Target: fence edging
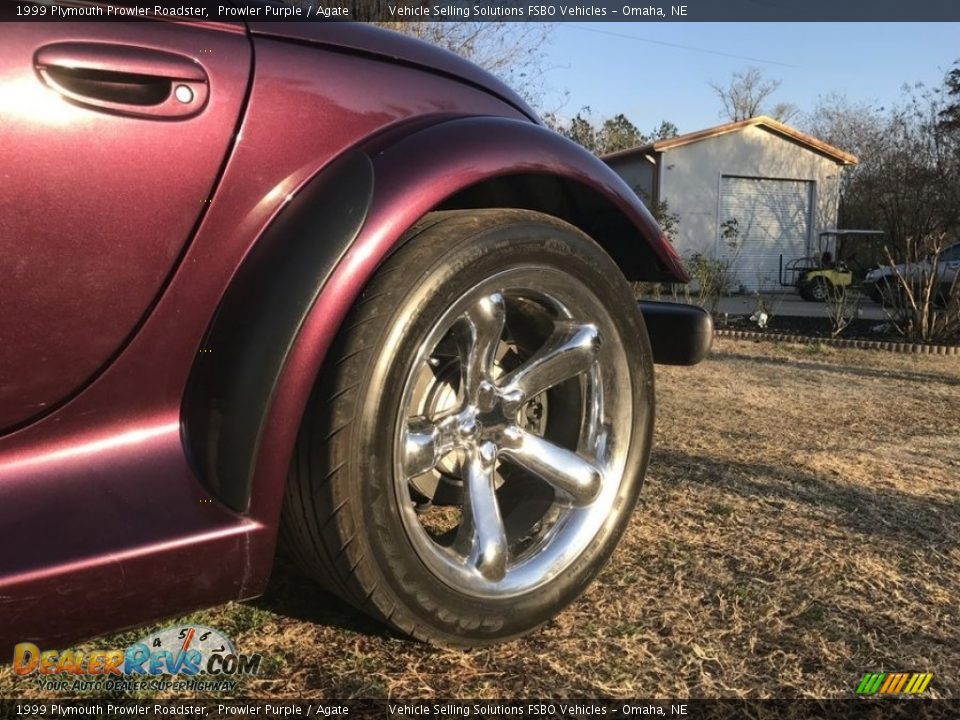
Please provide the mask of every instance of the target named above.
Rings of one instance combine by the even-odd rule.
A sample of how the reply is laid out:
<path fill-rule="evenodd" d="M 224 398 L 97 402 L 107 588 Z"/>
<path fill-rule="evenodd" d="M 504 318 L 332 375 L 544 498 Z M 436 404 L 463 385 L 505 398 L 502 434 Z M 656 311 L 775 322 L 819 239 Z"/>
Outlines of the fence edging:
<path fill-rule="evenodd" d="M 748 340 L 762 340 L 776 342 L 787 342 L 805 344 L 820 344 L 834 347 L 876 350 L 904 354 L 960 355 L 960 346 L 928 345 L 916 343 L 893 341 L 880 341 L 839 338 L 820 338 L 801 335 L 795 335 L 780 333 L 768 333 L 753 331 L 716 328 L 713 332 L 715 336 L 724 338 Z"/>

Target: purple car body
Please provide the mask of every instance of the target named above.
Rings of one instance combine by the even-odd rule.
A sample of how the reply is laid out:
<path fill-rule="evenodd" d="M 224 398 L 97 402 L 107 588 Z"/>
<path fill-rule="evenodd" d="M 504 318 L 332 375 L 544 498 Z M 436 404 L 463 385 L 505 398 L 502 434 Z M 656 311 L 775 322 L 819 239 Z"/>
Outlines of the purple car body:
<path fill-rule="evenodd" d="M 31 23 L 0 26 L 0 268 L 0 653 L 22 640 L 50 646 L 231 600 L 251 598 L 263 592 L 272 566 L 286 474 L 307 397 L 342 320 L 368 279 L 410 226 L 432 209 L 508 206 L 539 210 L 563 218 L 597 239 L 632 279 L 686 280 L 677 258 L 634 193 L 598 159 L 541 126 L 525 103 L 498 81 L 451 54 L 370 27 L 345 24 L 194 24 L 146 20 L 132 23 Z"/>

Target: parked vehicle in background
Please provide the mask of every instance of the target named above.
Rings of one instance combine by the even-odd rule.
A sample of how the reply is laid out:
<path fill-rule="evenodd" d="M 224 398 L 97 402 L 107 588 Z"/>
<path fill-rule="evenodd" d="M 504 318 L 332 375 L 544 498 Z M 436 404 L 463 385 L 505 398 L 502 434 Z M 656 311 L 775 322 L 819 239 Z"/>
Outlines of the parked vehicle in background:
<path fill-rule="evenodd" d="M 800 296 L 805 300 L 815 302 L 824 302 L 830 297 L 836 297 L 862 277 L 865 270 L 865 258 L 875 258 L 879 256 L 878 248 L 884 232 L 872 230 L 838 229 L 822 231 L 818 236 L 816 250 L 813 256 L 785 261 L 782 255 L 780 259 L 780 285 L 786 287 L 796 287 Z"/>
<path fill-rule="evenodd" d="M 960 241 L 945 248 L 936 260 L 936 265 L 934 269 L 934 259 L 929 256 L 916 262 L 910 262 L 893 265 L 882 265 L 870 270 L 866 275 L 861 287 L 875 302 L 892 306 L 899 306 L 902 302 L 903 283 L 908 282 L 917 288 L 930 274 L 935 273 L 934 300 L 936 304 L 944 304 L 957 287 L 960 270 Z"/>

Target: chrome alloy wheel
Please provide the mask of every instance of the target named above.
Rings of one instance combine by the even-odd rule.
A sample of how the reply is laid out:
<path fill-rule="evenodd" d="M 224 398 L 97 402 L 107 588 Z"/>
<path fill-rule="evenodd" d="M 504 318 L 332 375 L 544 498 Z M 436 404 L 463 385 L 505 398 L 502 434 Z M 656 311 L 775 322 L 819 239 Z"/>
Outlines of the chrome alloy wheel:
<path fill-rule="evenodd" d="M 607 310 L 583 282 L 548 266 L 521 266 L 499 273 L 473 287 L 454 302 L 428 334 L 406 377 L 396 424 L 394 458 L 395 490 L 406 534 L 419 559 L 441 581 L 463 594 L 482 598 L 501 598 L 527 593 L 557 577 L 588 548 L 614 510 L 624 473 L 633 426 L 633 393 L 624 345 Z"/>

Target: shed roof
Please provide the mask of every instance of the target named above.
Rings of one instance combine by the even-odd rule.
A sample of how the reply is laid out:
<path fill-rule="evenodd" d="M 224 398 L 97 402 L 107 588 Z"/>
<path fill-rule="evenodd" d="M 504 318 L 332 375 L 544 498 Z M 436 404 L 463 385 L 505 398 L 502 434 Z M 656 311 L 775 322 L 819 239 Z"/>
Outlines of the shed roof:
<path fill-rule="evenodd" d="M 607 161 L 636 154 L 665 151 L 747 128 L 756 126 L 807 147 L 811 150 L 834 160 L 841 164 L 847 165 L 859 163 L 857 157 L 825 142 L 793 128 L 770 117 L 761 115 L 740 121 L 732 122 L 631 148 L 604 155 L 602 159 Z"/>

